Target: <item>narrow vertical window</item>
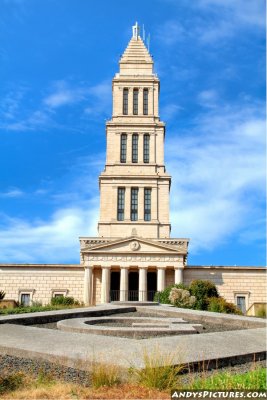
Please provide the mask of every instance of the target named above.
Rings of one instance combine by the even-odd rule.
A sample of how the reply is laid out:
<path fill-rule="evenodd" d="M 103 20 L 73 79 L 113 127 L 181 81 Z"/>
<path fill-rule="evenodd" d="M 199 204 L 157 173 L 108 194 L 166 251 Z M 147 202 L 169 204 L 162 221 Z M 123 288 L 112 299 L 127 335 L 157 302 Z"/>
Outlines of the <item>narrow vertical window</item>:
<path fill-rule="evenodd" d="M 122 221 L 124 220 L 124 216 L 125 198 L 125 188 L 118 188 L 118 192 L 117 207 L 117 219 L 118 221 Z"/>
<path fill-rule="evenodd" d="M 148 89 L 144 89 L 143 92 L 143 113 L 144 115 L 148 115 Z"/>
<path fill-rule="evenodd" d="M 131 188 L 131 221 L 137 221 L 138 217 L 138 188 Z"/>
<path fill-rule="evenodd" d="M 150 136 L 147 134 L 144 135 L 143 152 L 143 159 L 144 163 L 149 163 L 150 154 L 149 150 L 150 144 Z"/>
<path fill-rule="evenodd" d="M 138 134 L 133 134 L 132 137 L 132 163 L 137 163 L 138 161 Z"/>
<path fill-rule="evenodd" d="M 151 219 L 151 188 L 145 188 L 144 191 L 144 220 L 146 221 L 150 221 Z"/>
<path fill-rule="evenodd" d="M 125 88 L 123 90 L 123 115 L 128 115 L 128 90 L 129 89 Z"/>
<path fill-rule="evenodd" d="M 134 115 L 138 115 L 138 89 L 134 89 L 133 92 L 133 113 Z"/>
<path fill-rule="evenodd" d="M 127 146 L 127 135 L 125 134 L 121 134 L 120 151 L 120 162 L 122 163 L 126 163 Z"/>

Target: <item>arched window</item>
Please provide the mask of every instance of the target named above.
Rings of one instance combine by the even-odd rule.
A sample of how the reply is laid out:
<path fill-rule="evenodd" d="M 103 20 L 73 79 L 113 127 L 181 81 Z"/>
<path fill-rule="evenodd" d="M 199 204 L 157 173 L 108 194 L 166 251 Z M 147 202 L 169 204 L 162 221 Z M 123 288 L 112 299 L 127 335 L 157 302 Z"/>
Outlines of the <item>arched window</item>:
<path fill-rule="evenodd" d="M 133 92 L 133 115 L 138 115 L 138 89 L 134 89 Z"/>
<path fill-rule="evenodd" d="M 127 146 L 127 135 L 123 133 L 124 134 L 121 134 L 120 151 L 120 162 L 122 163 L 126 163 Z"/>
<path fill-rule="evenodd" d="M 144 115 L 148 115 L 148 89 L 145 88 L 143 91 L 143 113 Z"/>
<path fill-rule="evenodd" d="M 138 133 L 137 135 L 136 133 L 132 135 L 132 163 L 137 163 L 138 161 Z"/>
<path fill-rule="evenodd" d="M 149 163 L 150 153 L 150 138 L 149 134 L 145 134 L 144 136 L 143 151 L 143 159 L 144 163 Z"/>
<path fill-rule="evenodd" d="M 124 88 L 123 91 L 123 115 L 128 115 L 128 92 L 129 94 L 128 88 Z"/>

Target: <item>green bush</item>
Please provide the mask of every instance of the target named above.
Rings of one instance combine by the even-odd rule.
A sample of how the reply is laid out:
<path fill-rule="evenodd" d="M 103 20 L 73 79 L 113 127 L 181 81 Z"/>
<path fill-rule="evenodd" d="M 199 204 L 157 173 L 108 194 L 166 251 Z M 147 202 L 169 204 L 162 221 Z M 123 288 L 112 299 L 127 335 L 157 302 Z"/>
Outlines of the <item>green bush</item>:
<path fill-rule="evenodd" d="M 65 305 L 69 306 L 73 305 L 77 305 L 80 304 L 76 301 L 75 301 L 73 297 L 63 296 L 57 296 L 52 298 L 51 301 L 51 305 Z"/>
<path fill-rule="evenodd" d="M 6 294 L 2 289 L 0 292 L 0 300 L 3 300 Z"/>
<path fill-rule="evenodd" d="M 208 301 L 208 311 L 223 313 L 234 314 L 242 315 L 242 313 L 240 309 L 235 306 L 235 304 L 228 302 L 223 298 L 222 297 L 216 298 L 218 297 L 210 297 Z"/>
<path fill-rule="evenodd" d="M 256 311 L 256 315 L 254 316 L 261 318 L 266 318 L 266 305 L 264 305 L 260 306 Z"/>
<path fill-rule="evenodd" d="M 162 304 L 171 304 L 171 302 L 169 299 L 170 293 L 173 288 L 188 290 L 188 287 L 182 283 L 178 284 L 177 284 L 169 286 L 162 291 L 161 292 L 157 292 L 154 297 L 154 301 L 158 302 Z"/>
<path fill-rule="evenodd" d="M 196 300 L 194 305 L 194 309 L 201 310 L 207 310 L 209 302 L 208 299 L 212 297 L 219 297 L 219 295 L 216 287 L 215 284 L 207 280 L 196 280 L 192 281 L 189 287 L 190 295 L 195 296 Z"/>

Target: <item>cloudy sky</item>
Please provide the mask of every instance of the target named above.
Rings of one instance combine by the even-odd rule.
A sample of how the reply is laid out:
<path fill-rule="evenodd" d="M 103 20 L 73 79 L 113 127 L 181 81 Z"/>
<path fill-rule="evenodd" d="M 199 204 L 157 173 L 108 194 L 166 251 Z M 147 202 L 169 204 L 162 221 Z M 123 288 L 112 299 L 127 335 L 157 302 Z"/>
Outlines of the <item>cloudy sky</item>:
<path fill-rule="evenodd" d="M 131 37 L 131 27 L 136 21 L 145 26 L 146 35 L 150 34 L 150 48 L 161 83 L 160 116 L 166 123 L 166 163 L 168 172 L 172 174 L 171 201 L 172 237 L 190 237 L 189 265 L 265 265 L 265 0 L 0 0 L 0 258 L 0 262 L 31 262 L 64 263 L 79 262 L 79 247 L 78 236 L 97 235 L 98 205 L 98 176 L 105 164 L 105 120 L 111 118 L 111 81 L 118 68 L 118 61 Z"/>

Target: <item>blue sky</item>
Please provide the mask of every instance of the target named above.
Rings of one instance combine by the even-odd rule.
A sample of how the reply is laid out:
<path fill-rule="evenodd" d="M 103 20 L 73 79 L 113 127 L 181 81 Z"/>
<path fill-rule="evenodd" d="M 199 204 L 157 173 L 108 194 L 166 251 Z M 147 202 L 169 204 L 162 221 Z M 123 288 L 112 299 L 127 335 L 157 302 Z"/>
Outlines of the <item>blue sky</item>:
<path fill-rule="evenodd" d="M 97 236 L 98 204 L 98 176 L 105 164 L 105 120 L 111 118 L 111 81 L 118 68 L 118 61 L 131 37 L 131 27 L 137 20 L 151 36 L 150 48 L 161 83 L 160 112 L 161 119 L 166 122 L 166 165 L 173 178 L 171 190 L 171 220 L 173 237 L 190 237 L 190 243 L 188 263 L 192 265 L 265 265 L 265 0 L 97 0 L 0 0 L 0 258 L 0 262 L 29 262 L 66 263 L 79 262 L 79 247 L 78 236 Z"/>

